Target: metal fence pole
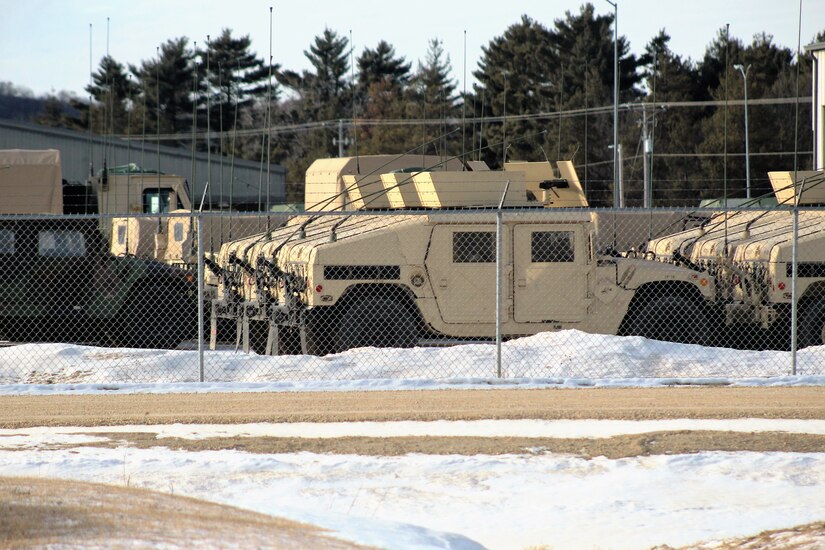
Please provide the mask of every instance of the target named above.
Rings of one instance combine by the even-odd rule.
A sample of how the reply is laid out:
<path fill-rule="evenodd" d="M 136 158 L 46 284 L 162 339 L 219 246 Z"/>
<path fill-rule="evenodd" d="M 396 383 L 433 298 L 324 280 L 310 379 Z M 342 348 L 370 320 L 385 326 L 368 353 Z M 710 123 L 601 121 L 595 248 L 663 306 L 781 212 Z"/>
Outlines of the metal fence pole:
<path fill-rule="evenodd" d="M 199 381 L 204 383 L 204 281 L 204 262 L 203 235 L 203 214 L 199 212 L 197 218 L 197 247 L 198 251 L 197 260 L 197 287 L 198 309 L 198 353 Z"/>
<path fill-rule="evenodd" d="M 503 255 L 502 250 L 503 246 L 502 229 L 502 210 L 506 195 L 509 189 L 510 181 L 508 178 L 505 185 L 496 213 L 496 279 L 495 283 L 496 289 L 495 328 L 496 334 L 496 371 L 498 379 L 502 377 L 501 350 L 502 337 L 501 324 L 502 282 L 502 259 Z"/>
<path fill-rule="evenodd" d="M 502 213 L 500 208 L 496 213 L 496 298 L 495 319 L 496 341 L 496 371 L 498 379 L 502 377 L 501 360 L 501 310 L 502 290 L 501 286 L 502 280 L 501 274 L 502 266 Z"/>
<path fill-rule="evenodd" d="M 791 290 L 791 374 L 795 376 L 797 373 L 797 343 L 798 339 L 797 334 L 798 329 L 797 316 L 798 311 L 797 302 L 797 282 L 798 260 L 798 210 L 795 206 L 792 212 L 792 229 L 793 233 L 792 240 L 792 267 Z"/>

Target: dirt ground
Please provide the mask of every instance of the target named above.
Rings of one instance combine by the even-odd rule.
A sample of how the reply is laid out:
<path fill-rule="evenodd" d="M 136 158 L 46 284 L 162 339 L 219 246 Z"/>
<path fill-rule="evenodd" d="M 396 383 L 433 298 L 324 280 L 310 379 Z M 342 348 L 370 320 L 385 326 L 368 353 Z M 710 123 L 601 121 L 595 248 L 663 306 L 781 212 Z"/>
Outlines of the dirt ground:
<path fill-rule="evenodd" d="M 489 437 L 427 437 L 310 439 L 267 437 L 221 437 L 192 440 L 177 438 L 156 439 L 151 425 L 177 423 L 328 422 L 355 421 L 509 419 L 585 419 L 762 418 L 825 419 L 825 387 L 697 387 L 632 389 L 449 390 L 433 391 L 264 393 L 13 396 L 0 397 L 0 428 L 23 429 L 36 426 L 98 426 L 143 425 L 133 432 L 100 434 L 110 439 L 97 445 L 147 447 L 160 445 L 190 450 L 236 449 L 259 453 L 310 452 L 396 455 L 411 452 L 438 454 L 492 454 L 530 452 L 570 453 L 587 458 L 600 455 L 612 458 L 657 454 L 693 453 L 708 450 L 825 452 L 825 436 L 771 432 L 760 433 L 685 431 L 662 432 L 597 439 Z M 316 529 L 232 509 L 226 523 L 211 519 L 223 507 L 199 502 L 197 507 L 175 503 L 172 495 L 147 496 L 141 491 L 127 497 L 107 486 L 58 481 L 0 478 L 0 547 L 41 547 L 56 543 L 69 547 L 111 547 L 106 536 L 114 536 L 115 546 L 130 545 L 129 523 L 157 525 L 157 533 L 175 533 L 170 540 L 152 539 L 136 547 L 156 546 L 185 547 L 188 539 L 205 548 L 220 547 L 228 529 L 243 525 L 243 539 L 258 547 L 348 547 Z M 825 524 L 819 523 L 698 548 L 775 548 L 816 548 L 825 543 Z M 42 529 L 43 525 L 69 526 L 53 531 Z M 273 533 L 287 538 L 265 539 Z M 113 494 L 114 502 L 103 501 Z"/>
<path fill-rule="evenodd" d="M 202 423 L 300 422 L 510 419 L 621 419 L 632 420 L 686 418 L 770 418 L 825 419 L 825 387 L 717 387 L 690 386 L 659 388 L 539 389 L 336 392 L 234 393 L 93 395 L 0 396 L 0 428 L 71 425 L 92 426 L 138 424 Z"/>
<path fill-rule="evenodd" d="M 0 548 L 222 548 L 229 540 L 235 548 L 312 548 L 351 549 L 359 546 L 329 536 L 319 528 L 200 500 L 137 489 L 90 483 L 43 479 L 0 477 Z"/>

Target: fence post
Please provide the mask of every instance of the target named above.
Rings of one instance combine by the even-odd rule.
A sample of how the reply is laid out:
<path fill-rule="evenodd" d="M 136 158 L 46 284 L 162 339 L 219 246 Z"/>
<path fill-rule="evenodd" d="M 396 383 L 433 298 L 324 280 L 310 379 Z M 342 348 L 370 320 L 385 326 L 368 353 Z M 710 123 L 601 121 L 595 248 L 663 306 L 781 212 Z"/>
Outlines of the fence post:
<path fill-rule="evenodd" d="M 797 335 L 798 327 L 797 315 L 798 311 L 797 302 L 798 241 L 798 209 L 795 204 L 792 213 L 792 229 L 793 233 L 792 238 L 792 267 L 791 290 L 791 375 L 795 376 L 797 373 L 797 346 L 798 339 Z"/>
<path fill-rule="evenodd" d="M 202 212 L 198 212 L 197 219 L 197 287 L 198 311 L 198 355 L 199 381 L 204 383 L 204 256 L 205 252 L 203 248 L 203 216 Z"/>
<path fill-rule="evenodd" d="M 496 374 L 498 378 L 502 378 L 501 351 L 502 336 L 501 331 L 501 314 L 502 292 L 502 245 L 503 241 L 502 236 L 502 208 L 510 183 L 509 178 L 506 182 L 496 213 L 496 281 L 495 279 L 496 293 L 495 324 L 496 338 Z"/>

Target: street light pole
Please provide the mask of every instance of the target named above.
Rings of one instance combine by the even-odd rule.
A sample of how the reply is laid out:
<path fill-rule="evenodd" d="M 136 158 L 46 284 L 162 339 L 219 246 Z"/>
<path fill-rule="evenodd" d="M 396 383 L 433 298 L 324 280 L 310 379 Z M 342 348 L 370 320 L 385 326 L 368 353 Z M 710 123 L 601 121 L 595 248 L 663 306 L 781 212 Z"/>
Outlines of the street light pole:
<path fill-rule="evenodd" d="M 618 98 L 619 92 L 618 69 L 618 20 L 617 3 L 610 0 L 606 0 L 614 9 L 614 93 L 613 124 L 614 128 L 613 153 L 614 175 L 614 207 L 619 208 L 621 201 L 619 185 L 618 126 Z"/>
<path fill-rule="evenodd" d="M 747 75 L 751 67 L 750 63 L 745 69 L 741 64 L 735 64 L 734 68 L 739 70 L 743 77 L 744 81 L 744 113 L 745 135 L 745 150 L 746 172 L 746 198 L 750 199 L 751 197 L 750 175 L 749 162 L 749 150 L 748 127 L 748 106 L 747 83 Z"/>

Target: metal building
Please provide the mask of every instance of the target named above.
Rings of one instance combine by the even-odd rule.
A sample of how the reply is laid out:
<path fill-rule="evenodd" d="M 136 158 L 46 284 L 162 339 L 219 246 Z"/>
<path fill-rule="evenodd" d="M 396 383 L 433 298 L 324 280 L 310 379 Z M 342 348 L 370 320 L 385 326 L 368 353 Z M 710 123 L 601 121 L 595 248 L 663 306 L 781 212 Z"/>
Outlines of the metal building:
<path fill-rule="evenodd" d="M 819 170 L 825 169 L 825 42 L 806 45 L 806 51 L 812 55 L 813 63 L 812 94 L 813 98 L 812 113 L 812 121 L 814 136 L 814 169 Z"/>
<path fill-rule="evenodd" d="M 210 160 L 204 152 L 195 153 L 193 178 L 193 159 L 191 150 L 165 146 L 150 142 L 130 141 L 114 138 L 107 138 L 82 132 L 8 120 L 0 120 L 0 149 L 57 149 L 61 152 L 63 178 L 69 181 L 82 182 L 88 178 L 91 167 L 96 172 L 102 168 L 105 150 L 108 167 L 135 163 L 145 169 L 183 176 L 191 183 L 194 179 L 192 190 L 193 199 L 199 204 L 207 188 L 204 209 L 230 208 L 237 210 L 266 210 L 268 206 L 285 203 L 285 169 L 279 165 L 270 164 L 268 174 L 264 163 L 212 154 Z"/>

